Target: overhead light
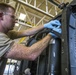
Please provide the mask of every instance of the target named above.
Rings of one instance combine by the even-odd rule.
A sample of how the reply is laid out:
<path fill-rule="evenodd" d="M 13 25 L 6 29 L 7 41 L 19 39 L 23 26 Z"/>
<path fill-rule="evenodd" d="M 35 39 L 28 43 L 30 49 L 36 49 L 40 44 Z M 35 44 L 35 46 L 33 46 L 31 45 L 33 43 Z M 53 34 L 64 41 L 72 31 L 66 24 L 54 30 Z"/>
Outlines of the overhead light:
<path fill-rule="evenodd" d="M 19 19 L 21 20 L 25 20 L 26 16 L 25 14 L 21 13 L 20 14 Z"/>
<path fill-rule="evenodd" d="M 19 24 L 17 23 L 15 23 L 15 26 L 19 26 Z"/>

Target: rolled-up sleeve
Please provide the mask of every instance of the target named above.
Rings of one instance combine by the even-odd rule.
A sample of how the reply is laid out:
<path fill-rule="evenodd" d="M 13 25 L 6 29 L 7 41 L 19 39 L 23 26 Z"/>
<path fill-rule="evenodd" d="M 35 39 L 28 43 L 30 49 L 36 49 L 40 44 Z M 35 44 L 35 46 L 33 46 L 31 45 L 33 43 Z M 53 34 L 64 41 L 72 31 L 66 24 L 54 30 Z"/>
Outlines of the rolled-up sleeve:
<path fill-rule="evenodd" d="M 14 43 L 15 42 L 8 37 L 8 36 L 3 33 L 0 32 L 0 57 L 2 57 L 9 49 L 10 51 L 10 49 Z"/>

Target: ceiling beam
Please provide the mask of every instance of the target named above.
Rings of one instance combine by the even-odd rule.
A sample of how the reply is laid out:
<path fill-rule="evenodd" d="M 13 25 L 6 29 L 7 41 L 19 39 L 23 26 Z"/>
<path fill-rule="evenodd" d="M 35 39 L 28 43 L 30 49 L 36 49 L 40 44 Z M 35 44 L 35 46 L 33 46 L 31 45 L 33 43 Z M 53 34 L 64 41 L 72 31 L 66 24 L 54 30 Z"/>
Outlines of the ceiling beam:
<path fill-rule="evenodd" d="M 18 2 L 25 5 L 26 6 L 30 7 L 31 8 L 44 14 L 52 18 L 55 17 L 51 14 L 50 14 L 47 12 L 34 6 L 30 4 L 25 2 L 26 1 L 18 0 L 16 1 Z"/>

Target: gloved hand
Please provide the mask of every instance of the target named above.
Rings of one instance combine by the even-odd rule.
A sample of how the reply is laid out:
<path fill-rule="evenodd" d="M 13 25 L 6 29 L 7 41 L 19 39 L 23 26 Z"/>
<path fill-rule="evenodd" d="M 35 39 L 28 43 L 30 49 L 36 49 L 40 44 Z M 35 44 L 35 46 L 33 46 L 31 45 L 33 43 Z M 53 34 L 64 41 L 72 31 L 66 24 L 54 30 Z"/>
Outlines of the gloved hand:
<path fill-rule="evenodd" d="M 61 22 L 60 24 L 59 20 L 53 20 L 49 22 L 45 24 L 44 23 L 44 28 L 48 28 L 52 29 L 56 27 L 57 28 L 59 28 L 61 26 Z"/>
<path fill-rule="evenodd" d="M 59 33 L 63 32 L 62 31 L 61 28 L 53 28 L 53 30 Z M 57 38 L 58 36 L 51 32 L 49 33 L 53 38 Z"/>

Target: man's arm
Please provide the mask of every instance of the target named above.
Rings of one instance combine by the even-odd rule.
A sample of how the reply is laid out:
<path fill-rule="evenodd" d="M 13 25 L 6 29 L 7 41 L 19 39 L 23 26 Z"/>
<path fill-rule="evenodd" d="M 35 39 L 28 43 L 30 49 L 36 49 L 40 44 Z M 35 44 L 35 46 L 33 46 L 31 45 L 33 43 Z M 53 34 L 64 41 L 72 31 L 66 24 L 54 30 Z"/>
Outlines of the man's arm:
<path fill-rule="evenodd" d="M 38 32 L 44 28 L 48 28 L 52 29 L 56 27 L 57 27 L 57 28 L 61 26 L 60 22 L 57 20 L 53 20 L 43 25 L 35 26 L 37 27 L 29 28 L 29 29 L 17 32 L 14 32 L 14 35 L 13 32 L 11 36 L 11 33 L 10 35 L 8 34 L 10 38 L 12 36 L 12 39 L 17 38 L 28 36 L 32 35 Z M 54 25 L 54 26 L 53 27 L 53 25 Z"/>
<path fill-rule="evenodd" d="M 28 36 L 32 35 L 38 32 L 44 28 L 44 26 L 42 25 L 35 27 L 27 29 L 28 30 L 25 30 L 17 32 L 17 37 L 21 37 Z"/>
<path fill-rule="evenodd" d="M 8 32 L 7 34 L 11 39 L 15 39 L 27 36 L 33 35 L 43 29 L 45 27 L 42 25 L 35 27 L 27 29 L 28 30 L 19 31 L 15 31 L 13 30 Z"/>
<path fill-rule="evenodd" d="M 8 53 L 7 52 L 5 56 L 7 57 L 6 58 L 20 59 L 26 59 L 31 60 L 35 60 L 47 46 L 51 38 L 51 37 L 48 33 L 48 35 L 38 42 L 29 47 L 23 46 L 25 45 L 17 44 L 16 43 L 11 47 L 11 51 L 10 49 Z"/>
<path fill-rule="evenodd" d="M 36 33 L 44 28 L 48 28 L 52 29 L 56 27 L 57 28 L 59 28 L 61 26 L 61 22 L 60 24 L 59 20 L 53 20 L 49 22 L 43 25 L 42 25 L 32 28 L 26 30 L 18 33 L 17 35 L 18 37 L 22 36 L 20 37 L 25 36 L 27 36 L 32 35 Z"/>

